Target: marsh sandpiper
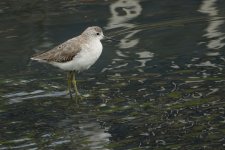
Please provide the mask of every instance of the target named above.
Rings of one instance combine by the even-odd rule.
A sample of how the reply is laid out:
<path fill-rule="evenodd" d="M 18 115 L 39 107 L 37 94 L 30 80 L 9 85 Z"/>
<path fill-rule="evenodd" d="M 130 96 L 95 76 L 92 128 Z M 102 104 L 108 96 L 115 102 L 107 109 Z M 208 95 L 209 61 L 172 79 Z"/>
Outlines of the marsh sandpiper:
<path fill-rule="evenodd" d="M 76 95 L 81 95 L 79 94 L 77 86 L 75 76 L 75 72 L 80 72 L 86 70 L 94 64 L 98 59 L 102 52 L 103 47 L 101 41 L 105 37 L 101 28 L 97 26 L 91 26 L 93 27 L 89 27 L 80 35 L 70 39 L 50 50 L 41 54 L 32 57 L 31 59 L 50 64 L 68 72 L 67 74 L 68 86 L 68 92 L 72 98 L 71 90 L 73 85 Z"/>

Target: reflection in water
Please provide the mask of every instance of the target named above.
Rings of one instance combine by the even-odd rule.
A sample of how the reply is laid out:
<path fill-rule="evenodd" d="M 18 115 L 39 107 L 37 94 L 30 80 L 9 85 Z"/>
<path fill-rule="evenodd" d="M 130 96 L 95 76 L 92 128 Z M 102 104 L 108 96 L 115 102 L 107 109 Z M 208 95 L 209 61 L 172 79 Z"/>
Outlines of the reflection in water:
<path fill-rule="evenodd" d="M 112 16 L 109 20 L 109 22 L 107 26 L 106 25 L 106 29 L 121 28 L 126 28 L 126 29 L 135 27 L 135 24 L 131 23 L 128 22 L 141 14 L 142 8 L 140 4 L 140 0 L 119 0 L 110 5 L 110 11 L 112 15 Z M 139 40 L 138 38 L 131 40 L 130 39 L 138 32 L 140 31 L 136 30 L 134 31 L 132 31 L 125 36 L 121 41 L 119 45 L 119 47 L 124 49 L 127 48 L 133 47 L 138 44 Z"/>
<path fill-rule="evenodd" d="M 111 67 L 105 68 L 101 71 L 103 72 L 107 70 L 112 70 L 112 68 L 118 68 L 127 67 L 128 63 L 127 62 L 123 62 L 124 60 L 125 59 L 131 57 L 129 56 L 133 54 L 130 48 L 134 48 L 137 44 L 139 44 L 140 40 L 137 36 L 135 37 L 136 34 L 142 30 L 140 29 L 136 30 L 132 30 L 135 26 L 138 26 L 130 21 L 134 19 L 140 15 L 142 11 L 142 7 L 140 4 L 140 0 L 119 0 L 110 5 L 110 11 L 112 15 L 107 26 L 104 28 L 108 29 L 121 28 L 126 30 L 131 29 L 130 31 L 126 33 L 126 34 L 120 41 L 119 45 L 118 45 L 120 49 L 116 51 L 116 53 L 119 57 L 124 59 L 119 59 L 118 58 L 114 59 L 113 60 L 112 64 L 117 64 L 117 66 L 115 67 L 109 66 Z M 141 64 L 137 67 L 143 67 L 146 65 L 147 61 L 152 60 L 154 54 L 148 51 L 144 51 L 142 52 L 135 53 L 140 56 L 135 60 Z M 129 49 L 129 51 L 123 50 L 124 49 Z"/>
<path fill-rule="evenodd" d="M 139 55 L 138 59 L 139 58 L 137 61 L 141 63 L 139 67 L 145 67 L 147 62 L 151 60 L 152 60 L 153 56 L 154 58 L 154 53 L 152 53 L 148 51 L 143 51 L 141 52 L 135 53 Z"/>
<path fill-rule="evenodd" d="M 217 0 L 204 0 L 201 5 L 199 11 L 208 15 L 210 19 L 209 22 L 209 24 L 205 31 L 206 31 L 206 34 L 204 34 L 204 38 L 205 37 L 209 39 L 207 46 L 210 49 L 214 49 L 214 50 L 222 48 L 225 44 L 223 41 L 225 38 L 225 33 L 219 31 L 222 24 L 224 24 L 224 20 L 223 20 L 219 17 L 219 13 L 218 9 L 216 5 Z M 217 52 L 211 52 L 206 55 L 211 56 L 216 56 L 220 54 Z"/>
<path fill-rule="evenodd" d="M 53 97 L 57 97 L 68 96 L 66 92 L 67 91 L 54 91 L 50 93 L 42 90 L 38 90 L 30 92 L 26 92 L 10 93 L 2 96 L 5 98 L 8 98 L 9 99 L 8 104 L 11 104 L 23 102 L 25 100 L 40 98 Z"/>
<path fill-rule="evenodd" d="M 86 137 L 88 137 L 87 142 L 88 140 L 88 146 L 90 149 L 91 150 L 110 150 L 108 149 L 103 147 L 108 143 L 109 143 L 109 139 L 111 136 L 110 134 L 105 132 L 105 129 L 100 128 L 98 123 L 96 122 L 91 122 L 91 123 L 80 125 L 81 127 L 82 134 Z M 84 147 L 88 147 L 86 146 L 84 145 Z"/>

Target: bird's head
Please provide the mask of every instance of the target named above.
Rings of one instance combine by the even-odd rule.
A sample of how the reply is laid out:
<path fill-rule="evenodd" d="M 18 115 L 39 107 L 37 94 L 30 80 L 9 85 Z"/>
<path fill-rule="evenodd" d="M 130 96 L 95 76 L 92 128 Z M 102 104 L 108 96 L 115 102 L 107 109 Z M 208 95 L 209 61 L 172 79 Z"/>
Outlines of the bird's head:
<path fill-rule="evenodd" d="M 89 27 L 81 34 L 88 37 L 89 38 L 93 38 L 101 40 L 104 38 L 103 32 L 101 28 L 97 26 L 91 26 L 93 27 Z"/>

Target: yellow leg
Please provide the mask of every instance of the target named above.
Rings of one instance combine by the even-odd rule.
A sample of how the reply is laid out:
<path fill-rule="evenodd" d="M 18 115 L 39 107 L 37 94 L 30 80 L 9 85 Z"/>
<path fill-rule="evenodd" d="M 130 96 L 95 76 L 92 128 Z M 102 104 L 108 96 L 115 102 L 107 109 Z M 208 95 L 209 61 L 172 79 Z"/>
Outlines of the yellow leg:
<path fill-rule="evenodd" d="M 72 77 L 72 72 L 68 72 L 67 75 L 67 79 L 68 85 L 67 94 L 69 94 L 72 99 L 71 87 Z"/>
<path fill-rule="evenodd" d="M 73 78 L 72 76 L 72 81 L 76 95 L 76 96 L 80 96 L 80 94 L 77 87 L 75 76 L 75 71 L 73 71 L 72 74 Z"/>

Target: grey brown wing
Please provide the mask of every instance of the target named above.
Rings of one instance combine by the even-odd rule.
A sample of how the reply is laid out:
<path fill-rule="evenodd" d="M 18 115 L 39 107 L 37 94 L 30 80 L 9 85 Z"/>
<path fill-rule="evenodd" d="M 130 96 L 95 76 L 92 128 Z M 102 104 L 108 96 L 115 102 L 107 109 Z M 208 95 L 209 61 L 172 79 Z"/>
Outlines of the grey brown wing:
<path fill-rule="evenodd" d="M 56 47 L 51 50 L 37 56 L 33 57 L 33 59 L 37 59 L 49 62 L 66 62 L 71 60 L 80 52 L 81 48 L 79 45 L 79 42 L 80 41 L 71 39 L 63 43 Z"/>

